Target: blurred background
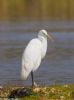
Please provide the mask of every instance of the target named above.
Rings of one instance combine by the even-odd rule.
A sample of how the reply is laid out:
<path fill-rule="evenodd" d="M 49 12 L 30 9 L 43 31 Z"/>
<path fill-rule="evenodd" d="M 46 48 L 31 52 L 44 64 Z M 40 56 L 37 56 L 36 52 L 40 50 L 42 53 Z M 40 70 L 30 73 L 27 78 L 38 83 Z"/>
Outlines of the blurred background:
<path fill-rule="evenodd" d="M 42 63 L 40 67 L 35 73 L 35 78 L 36 82 L 42 85 L 60 84 L 73 83 L 74 83 L 74 1 L 72 0 L 0 0 L 0 84 L 3 85 L 11 84 L 14 85 L 31 85 L 31 80 L 30 75 L 26 81 L 22 81 L 20 76 L 21 64 L 22 53 L 23 53 L 25 47 L 29 41 L 33 38 L 37 37 L 38 31 L 41 29 L 46 29 L 48 32 L 49 35 L 50 33 L 53 37 L 55 41 L 54 43 L 50 43 L 48 40 L 48 51 L 46 57 Z"/>
<path fill-rule="evenodd" d="M 61 1 L 57 0 L 36 0 L 38 1 L 32 0 L 0 0 L 0 20 L 3 21 L 21 21 L 25 20 L 25 21 L 40 20 L 42 21 L 46 20 L 44 21 L 49 20 L 63 20 L 65 21 L 74 20 L 74 1 L 72 0 L 59 0 Z"/>

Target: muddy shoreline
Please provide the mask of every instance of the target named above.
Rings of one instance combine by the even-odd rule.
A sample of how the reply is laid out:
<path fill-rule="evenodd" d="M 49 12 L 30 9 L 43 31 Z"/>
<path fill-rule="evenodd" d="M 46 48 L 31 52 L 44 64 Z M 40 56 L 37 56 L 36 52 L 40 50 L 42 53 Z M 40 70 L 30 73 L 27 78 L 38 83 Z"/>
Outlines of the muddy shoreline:
<path fill-rule="evenodd" d="M 0 98 L 10 98 L 8 99 L 13 98 L 17 98 L 15 99 L 20 98 L 22 99 L 20 100 L 23 100 L 24 97 L 26 100 L 36 100 L 34 99 L 38 100 L 36 99 L 41 100 L 42 100 L 43 97 L 43 100 L 55 99 L 56 100 L 56 99 L 59 100 L 59 99 L 62 100 L 67 100 L 65 99 L 73 100 L 74 98 L 74 84 L 67 84 L 65 85 L 55 85 L 44 87 L 37 87 L 33 88 L 29 87 L 15 86 L 3 86 L 5 87 L 0 86 Z"/>

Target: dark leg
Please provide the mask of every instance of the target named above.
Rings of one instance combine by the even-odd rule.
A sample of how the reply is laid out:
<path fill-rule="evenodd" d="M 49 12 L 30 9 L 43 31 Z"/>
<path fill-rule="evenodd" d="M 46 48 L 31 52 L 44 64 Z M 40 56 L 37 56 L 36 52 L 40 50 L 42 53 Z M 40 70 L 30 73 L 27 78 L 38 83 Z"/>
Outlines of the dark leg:
<path fill-rule="evenodd" d="M 32 88 L 34 86 L 34 82 L 33 71 L 31 71 L 31 75 L 32 81 Z"/>

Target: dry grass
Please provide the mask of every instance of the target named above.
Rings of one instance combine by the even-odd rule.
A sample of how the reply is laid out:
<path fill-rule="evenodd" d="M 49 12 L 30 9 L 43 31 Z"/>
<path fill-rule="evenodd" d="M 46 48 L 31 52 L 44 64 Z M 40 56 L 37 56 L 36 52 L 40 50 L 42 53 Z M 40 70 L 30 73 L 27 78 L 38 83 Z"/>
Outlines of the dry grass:
<path fill-rule="evenodd" d="M 25 21 L 26 20 L 30 20 L 34 19 L 32 20 L 36 19 L 38 20 L 39 19 L 44 19 L 42 20 L 47 19 L 54 20 L 52 19 L 57 20 L 74 20 L 74 1 L 72 0 L 36 0 L 38 1 L 34 0 L 0 0 L 0 19 L 1 21 L 4 20 L 2 21 L 7 20 L 13 21 L 15 20 L 19 21 L 21 18 L 21 21 L 23 17 Z"/>

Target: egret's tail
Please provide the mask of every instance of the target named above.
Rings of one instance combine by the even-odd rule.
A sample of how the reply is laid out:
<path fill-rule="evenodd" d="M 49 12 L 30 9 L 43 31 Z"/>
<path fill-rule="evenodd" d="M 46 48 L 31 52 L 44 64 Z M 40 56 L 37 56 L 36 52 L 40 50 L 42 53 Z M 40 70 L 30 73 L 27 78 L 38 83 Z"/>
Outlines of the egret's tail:
<path fill-rule="evenodd" d="M 26 80 L 29 75 L 29 72 L 25 71 L 27 70 L 22 70 L 21 73 L 21 78 L 22 80 Z"/>
<path fill-rule="evenodd" d="M 33 67 L 31 66 L 33 66 L 33 62 L 28 61 L 24 60 L 22 60 L 21 73 L 21 78 L 25 80 L 26 80 L 30 73 Z"/>

